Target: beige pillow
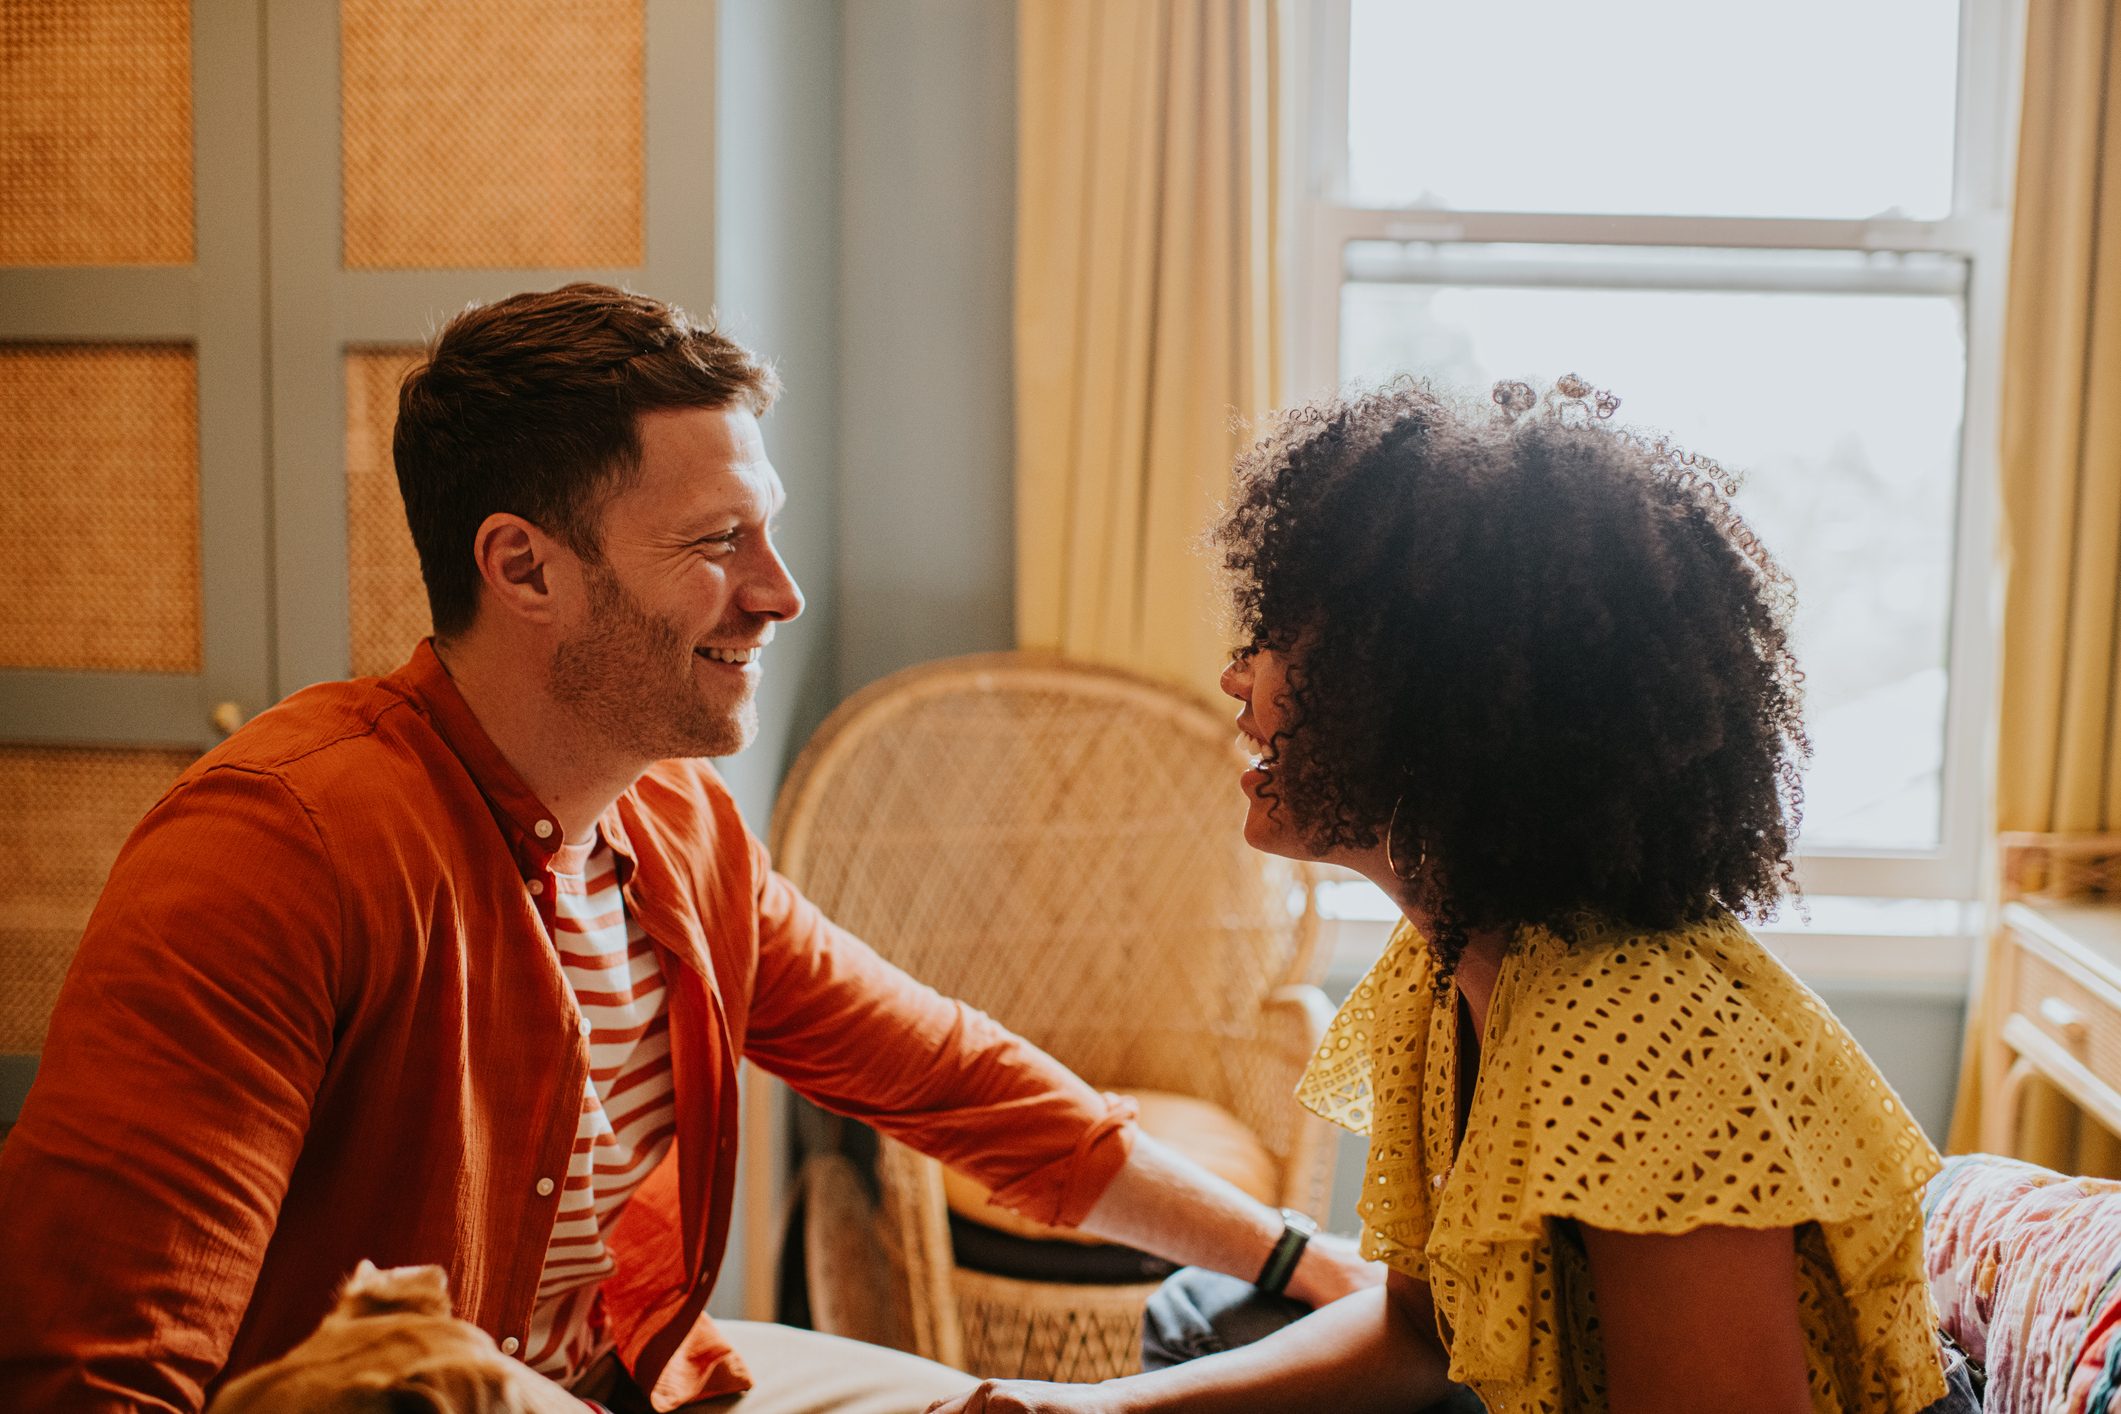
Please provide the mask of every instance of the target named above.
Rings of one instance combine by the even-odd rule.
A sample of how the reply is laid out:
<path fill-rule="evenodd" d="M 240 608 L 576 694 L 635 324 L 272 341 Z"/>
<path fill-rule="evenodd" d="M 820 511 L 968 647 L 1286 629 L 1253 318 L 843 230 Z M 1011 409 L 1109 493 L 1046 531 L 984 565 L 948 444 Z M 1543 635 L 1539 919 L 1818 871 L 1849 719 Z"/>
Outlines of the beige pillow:
<path fill-rule="evenodd" d="M 1137 1101 L 1141 1131 L 1167 1144 L 1262 1203 L 1276 1204 L 1280 1189 L 1278 1165 L 1247 1127 L 1224 1109 L 1206 1100 L 1167 1091 L 1117 1091 Z M 989 1190 L 976 1180 L 946 1167 L 944 1171 L 945 1199 L 951 1211 L 968 1220 L 1022 1238 L 1100 1246 L 1101 1240 L 1075 1229 L 1048 1226 L 992 1204 Z"/>

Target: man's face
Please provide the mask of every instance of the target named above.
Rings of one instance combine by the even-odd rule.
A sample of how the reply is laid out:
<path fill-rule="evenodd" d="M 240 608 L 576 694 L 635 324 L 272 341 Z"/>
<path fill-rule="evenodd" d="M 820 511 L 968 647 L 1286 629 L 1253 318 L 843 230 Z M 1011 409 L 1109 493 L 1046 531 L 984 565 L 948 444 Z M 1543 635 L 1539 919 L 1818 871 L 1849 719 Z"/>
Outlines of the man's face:
<path fill-rule="evenodd" d="M 601 564 L 583 560 L 584 603 L 553 657 L 550 687 L 555 700 L 573 712 L 583 727 L 645 762 L 671 757 L 730 755 L 749 743 L 757 728 L 756 694 L 762 652 L 776 622 L 794 618 L 803 608 L 803 597 L 771 542 L 769 525 L 786 496 L 767 457 L 755 416 L 742 408 L 664 410 L 641 416 L 642 467 L 635 481 L 605 503 L 600 522 Z"/>

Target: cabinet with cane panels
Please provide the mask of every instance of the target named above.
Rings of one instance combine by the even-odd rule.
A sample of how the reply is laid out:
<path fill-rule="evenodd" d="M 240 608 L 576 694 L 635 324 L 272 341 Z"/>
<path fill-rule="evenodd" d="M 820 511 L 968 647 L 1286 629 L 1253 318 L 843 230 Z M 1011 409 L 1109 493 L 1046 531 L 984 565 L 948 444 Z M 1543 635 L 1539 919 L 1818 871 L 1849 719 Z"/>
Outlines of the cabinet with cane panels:
<path fill-rule="evenodd" d="M 12 881 L 0 900 L 0 1129 L 19 1110 L 59 985 L 106 871 L 132 825 L 197 754 L 280 697 L 311 682 L 393 669 L 427 629 L 426 605 L 389 458 L 397 382 L 431 332 L 465 303 L 584 278 L 645 288 L 703 314 L 712 303 L 714 5 L 691 0 L 160 0 L 0 0 L 0 500 L 0 868 Z"/>

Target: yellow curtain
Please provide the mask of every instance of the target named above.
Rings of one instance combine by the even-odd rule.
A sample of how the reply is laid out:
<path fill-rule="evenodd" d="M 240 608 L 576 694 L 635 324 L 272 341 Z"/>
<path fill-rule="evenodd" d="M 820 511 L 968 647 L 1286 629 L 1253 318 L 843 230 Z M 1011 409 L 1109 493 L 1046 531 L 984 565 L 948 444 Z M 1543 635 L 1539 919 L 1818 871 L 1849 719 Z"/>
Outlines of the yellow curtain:
<path fill-rule="evenodd" d="M 2000 830 L 2085 832 L 2121 829 L 2121 754 L 2115 750 L 2116 710 L 2121 707 L 2121 290 L 2121 31 L 2115 0 L 2031 0 L 2006 333 L 2002 414 L 2002 499 L 2009 572 L 2001 648 L 1997 810 Z M 2052 1166 L 2083 1172 L 2121 1172 L 2121 1144 L 2052 1096 L 2033 1096 L 2026 1107 L 2021 1153 Z M 1984 1078 L 1976 1048 L 1968 1045 L 1951 1136 L 1954 1150 L 1976 1147 Z"/>
<path fill-rule="evenodd" d="M 1269 409 L 1276 388 L 1274 36 L 1271 0 L 1020 0 L 1015 383 L 1018 642 L 1210 689 L 1224 649 L 1210 569 L 1195 543 L 1223 494 L 1243 434 L 1235 425 Z"/>

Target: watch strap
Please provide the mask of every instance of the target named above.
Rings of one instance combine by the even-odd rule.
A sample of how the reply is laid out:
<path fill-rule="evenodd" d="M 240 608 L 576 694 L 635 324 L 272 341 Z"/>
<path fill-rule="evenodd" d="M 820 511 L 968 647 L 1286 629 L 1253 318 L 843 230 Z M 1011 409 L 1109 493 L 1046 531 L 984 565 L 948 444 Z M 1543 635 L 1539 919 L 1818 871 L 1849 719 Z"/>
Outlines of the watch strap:
<path fill-rule="evenodd" d="M 1267 1258 L 1254 1284 L 1257 1289 L 1268 1294 L 1281 1294 L 1286 1288 L 1310 1239 L 1318 1230 L 1317 1223 L 1306 1214 L 1296 1210 L 1284 1208 L 1280 1212 L 1284 1230 Z"/>

